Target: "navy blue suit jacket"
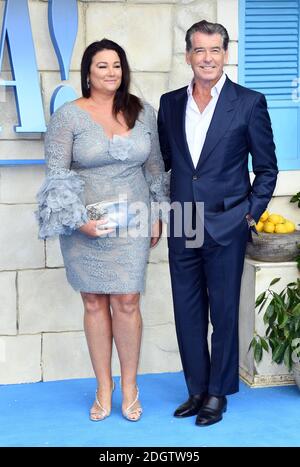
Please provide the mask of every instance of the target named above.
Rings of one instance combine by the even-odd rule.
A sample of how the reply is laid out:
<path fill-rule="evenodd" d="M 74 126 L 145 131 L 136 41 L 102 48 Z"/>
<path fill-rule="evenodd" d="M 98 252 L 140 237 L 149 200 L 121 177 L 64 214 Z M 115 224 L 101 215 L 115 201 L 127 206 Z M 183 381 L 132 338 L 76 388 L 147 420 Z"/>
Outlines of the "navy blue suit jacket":
<path fill-rule="evenodd" d="M 211 236 L 221 245 L 229 244 L 232 240 L 235 231 L 245 220 L 245 214 L 250 213 L 257 222 L 267 206 L 275 188 L 278 171 L 271 124 L 264 95 L 234 83 L 227 77 L 221 92 L 211 121 L 197 167 L 194 167 L 185 135 L 185 113 L 188 97 L 186 87 L 162 95 L 158 117 L 158 126 L 161 149 L 167 171 L 171 170 L 171 184 L 170 188 L 171 202 L 177 201 L 181 203 L 195 201 L 204 202 L 205 227 Z M 169 239 L 169 247 L 178 251 L 184 248 L 185 238 L 174 238 L 171 225 L 171 235 Z M 255 177 L 253 184 L 250 183 L 248 164 L 249 152 L 252 157 L 252 164 Z"/>

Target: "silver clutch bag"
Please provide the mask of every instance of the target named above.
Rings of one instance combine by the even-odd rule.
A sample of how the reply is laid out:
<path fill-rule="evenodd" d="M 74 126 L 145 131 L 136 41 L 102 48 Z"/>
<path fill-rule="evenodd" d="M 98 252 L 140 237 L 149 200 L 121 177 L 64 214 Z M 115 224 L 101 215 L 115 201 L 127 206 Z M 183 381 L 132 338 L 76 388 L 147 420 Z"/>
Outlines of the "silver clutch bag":
<path fill-rule="evenodd" d="M 115 200 L 117 201 L 107 201 L 99 202 L 92 204 L 86 205 L 87 214 L 90 220 L 96 220 L 105 219 L 109 222 L 103 224 L 103 228 L 122 228 L 127 227 L 129 220 L 132 216 L 128 216 L 127 201 Z"/>

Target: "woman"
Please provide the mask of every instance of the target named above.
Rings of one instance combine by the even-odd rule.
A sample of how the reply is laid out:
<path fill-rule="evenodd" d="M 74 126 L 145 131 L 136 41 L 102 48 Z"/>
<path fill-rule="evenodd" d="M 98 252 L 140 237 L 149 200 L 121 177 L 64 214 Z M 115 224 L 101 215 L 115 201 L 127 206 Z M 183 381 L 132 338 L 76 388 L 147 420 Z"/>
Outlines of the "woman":
<path fill-rule="evenodd" d="M 136 379 L 140 349 L 142 322 L 139 306 L 140 294 L 144 289 L 144 278 L 150 244 L 155 247 L 161 235 L 161 222 L 155 209 L 151 219 L 151 235 L 121 235 L 121 230 L 116 231 L 104 218 L 96 219 L 88 217 L 87 205 L 113 200 L 126 196 L 128 204 L 141 202 L 149 208 L 150 201 L 168 201 L 166 176 L 159 148 L 155 114 L 152 107 L 129 93 L 130 73 L 125 51 L 117 44 L 105 38 L 88 46 L 83 55 L 81 66 L 81 84 L 83 97 L 63 105 L 52 115 L 45 138 L 45 152 L 47 164 L 47 177 L 38 194 L 39 210 L 40 238 L 45 238 L 56 234 L 60 234 L 60 243 L 68 281 L 75 290 L 80 291 L 84 307 L 84 327 L 91 359 L 98 385 L 95 401 L 90 412 L 90 420 L 97 421 L 105 419 L 111 412 L 111 398 L 114 387 L 111 370 L 112 339 L 115 340 L 121 367 L 121 384 L 123 396 L 122 413 L 130 421 L 140 420 L 142 411 Z"/>

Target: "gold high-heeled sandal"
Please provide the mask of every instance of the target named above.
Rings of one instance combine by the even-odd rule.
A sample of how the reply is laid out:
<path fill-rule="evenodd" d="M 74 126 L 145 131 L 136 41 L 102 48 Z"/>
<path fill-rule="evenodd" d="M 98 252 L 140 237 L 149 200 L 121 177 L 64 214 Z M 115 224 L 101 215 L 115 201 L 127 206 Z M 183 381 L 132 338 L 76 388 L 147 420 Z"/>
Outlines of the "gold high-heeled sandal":
<path fill-rule="evenodd" d="M 136 388 L 137 392 L 136 397 L 132 403 L 125 409 L 122 408 L 122 413 L 125 418 L 130 421 L 135 422 L 139 420 L 140 420 L 143 410 L 141 406 L 139 406 L 135 408 L 133 408 L 136 403 L 140 401 L 138 401 L 139 397 L 139 389 L 137 385 L 136 384 Z M 136 418 L 131 418 L 131 414 L 132 415 L 135 414 L 137 415 Z"/>
<path fill-rule="evenodd" d="M 100 408 L 101 412 L 90 412 L 90 417 L 89 417 L 91 421 L 101 421 L 108 417 L 110 414 L 111 410 L 108 411 L 106 408 L 102 406 L 98 399 L 98 394 L 97 396 L 98 390 L 98 388 L 97 387 L 95 394 L 95 401 L 96 405 Z M 115 383 L 113 379 L 112 382 L 111 396 L 115 388 Z"/>

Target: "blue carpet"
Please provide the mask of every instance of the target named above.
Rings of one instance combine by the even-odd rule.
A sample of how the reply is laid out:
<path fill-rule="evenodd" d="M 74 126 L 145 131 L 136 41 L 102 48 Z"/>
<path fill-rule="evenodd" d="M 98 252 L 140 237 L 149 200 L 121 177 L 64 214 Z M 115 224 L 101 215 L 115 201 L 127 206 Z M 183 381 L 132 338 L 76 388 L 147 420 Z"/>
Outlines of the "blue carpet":
<path fill-rule="evenodd" d="M 119 384 L 113 396 L 113 409 L 110 417 L 101 422 L 90 422 L 87 414 L 93 401 L 96 380 L 84 379 L 13 385 L 4 385 L 0 387 L 0 446 L 92 446 L 103 447 L 120 446 L 124 447 L 137 446 L 198 447 L 231 446 L 235 447 L 250 446 L 300 446 L 300 393 L 297 386 L 251 389 L 241 382 L 240 392 L 228 397 L 228 409 L 222 422 L 210 427 L 202 428 L 194 426 L 195 418 L 175 419 L 172 415 L 173 410 L 184 401 L 187 395 L 182 373 L 155 374 L 139 375 L 138 380 L 144 412 L 141 420 L 136 423 L 129 422 L 121 416 L 121 396 Z M 118 384 L 120 378 L 114 378 Z"/>

